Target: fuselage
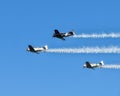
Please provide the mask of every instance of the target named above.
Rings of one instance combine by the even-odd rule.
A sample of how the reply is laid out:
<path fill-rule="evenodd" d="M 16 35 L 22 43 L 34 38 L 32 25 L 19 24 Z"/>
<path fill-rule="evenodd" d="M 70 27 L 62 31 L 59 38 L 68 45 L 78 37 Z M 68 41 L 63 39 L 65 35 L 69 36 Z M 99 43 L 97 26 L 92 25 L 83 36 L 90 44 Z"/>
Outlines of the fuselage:
<path fill-rule="evenodd" d="M 48 46 L 46 45 L 42 47 L 34 47 L 30 45 L 28 45 L 27 51 L 33 52 L 37 53 L 38 52 L 44 51 L 48 49 Z"/>
<path fill-rule="evenodd" d="M 85 64 L 82 66 L 85 68 L 99 68 L 103 65 L 97 64 L 90 64 L 90 66 L 88 66 Z"/>

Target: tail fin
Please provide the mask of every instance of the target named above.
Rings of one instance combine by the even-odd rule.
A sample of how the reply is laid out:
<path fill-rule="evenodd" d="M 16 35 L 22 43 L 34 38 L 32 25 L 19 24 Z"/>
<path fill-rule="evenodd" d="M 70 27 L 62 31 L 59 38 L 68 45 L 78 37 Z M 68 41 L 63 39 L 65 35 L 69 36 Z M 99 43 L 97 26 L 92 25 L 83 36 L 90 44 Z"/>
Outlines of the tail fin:
<path fill-rule="evenodd" d="M 42 48 L 46 50 L 48 49 L 48 46 L 46 45 Z"/>
<path fill-rule="evenodd" d="M 102 61 L 98 64 L 103 65 L 104 65 L 104 62 Z"/>
<path fill-rule="evenodd" d="M 69 32 L 70 35 L 74 35 L 76 33 L 72 32 Z"/>
<path fill-rule="evenodd" d="M 69 34 L 74 35 L 75 35 L 75 31 L 73 30 L 69 32 Z"/>

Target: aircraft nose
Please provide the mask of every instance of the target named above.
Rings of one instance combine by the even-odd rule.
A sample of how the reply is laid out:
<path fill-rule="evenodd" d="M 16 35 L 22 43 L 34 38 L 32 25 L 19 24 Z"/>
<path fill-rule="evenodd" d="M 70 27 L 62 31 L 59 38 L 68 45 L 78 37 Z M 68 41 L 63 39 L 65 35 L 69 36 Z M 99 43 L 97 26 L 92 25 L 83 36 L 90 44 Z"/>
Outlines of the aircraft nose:
<path fill-rule="evenodd" d="M 29 51 L 29 48 L 27 48 L 26 51 Z"/>
<path fill-rule="evenodd" d="M 53 37 L 55 37 L 55 34 L 53 34 Z"/>
<path fill-rule="evenodd" d="M 83 68 L 86 68 L 86 64 L 85 65 L 84 63 Z"/>

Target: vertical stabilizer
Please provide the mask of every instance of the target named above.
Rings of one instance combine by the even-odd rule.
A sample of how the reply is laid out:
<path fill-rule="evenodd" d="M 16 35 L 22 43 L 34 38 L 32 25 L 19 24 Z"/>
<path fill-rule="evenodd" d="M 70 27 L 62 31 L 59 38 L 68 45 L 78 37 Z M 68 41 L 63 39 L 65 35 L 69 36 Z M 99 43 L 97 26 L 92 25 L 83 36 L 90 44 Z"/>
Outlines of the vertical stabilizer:
<path fill-rule="evenodd" d="M 103 65 L 104 65 L 104 62 L 102 61 L 98 64 Z"/>

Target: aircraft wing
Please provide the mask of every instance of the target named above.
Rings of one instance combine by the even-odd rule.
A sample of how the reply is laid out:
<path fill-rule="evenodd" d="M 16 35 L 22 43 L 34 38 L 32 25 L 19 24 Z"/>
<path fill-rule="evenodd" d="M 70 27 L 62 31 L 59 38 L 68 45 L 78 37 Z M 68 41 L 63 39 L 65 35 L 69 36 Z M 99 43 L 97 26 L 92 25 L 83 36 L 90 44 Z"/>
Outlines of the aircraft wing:
<path fill-rule="evenodd" d="M 60 32 L 56 29 L 54 30 L 55 34 L 60 34 Z"/>
<path fill-rule="evenodd" d="M 28 45 L 28 48 L 31 50 L 29 51 L 36 52 L 33 47 L 32 45 Z"/>
<path fill-rule="evenodd" d="M 65 40 L 65 38 L 63 37 L 59 37 L 60 39 Z"/>
<path fill-rule="evenodd" d="M 91 64 L 89 64 L 91 63 L 87 61 L 86 64 L 87 69 L 88 68 L 92 68 Z"/>

